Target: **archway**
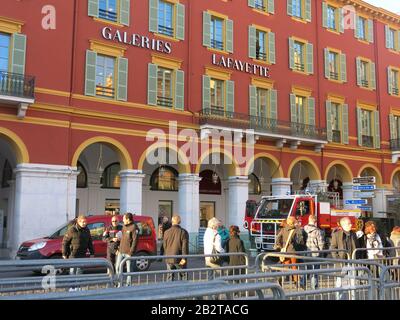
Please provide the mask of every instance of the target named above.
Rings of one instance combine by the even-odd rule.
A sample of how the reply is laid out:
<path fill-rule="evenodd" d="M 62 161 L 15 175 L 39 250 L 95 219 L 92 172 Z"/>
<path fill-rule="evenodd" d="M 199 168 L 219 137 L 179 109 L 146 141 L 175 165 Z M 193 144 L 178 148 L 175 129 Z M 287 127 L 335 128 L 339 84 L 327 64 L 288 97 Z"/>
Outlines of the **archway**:
<path fill-rule="evenodd" d="M 352 172 L 349 166 L 343 161 L 337 160 L 330 163 L 326 169 L 325 174 L 325 180 L 328 185 L 327 192 L 333 192 L 338 193 L 340 200 L 343 200 L 344 195 L 343 194 L 344 188 L 344 184 L 351 184 L 353 176 Z M 352 193 L 351 191 L 350 189 L 350 193 Z"/>
<path fill-rule="evenodd" d="M 321 178 L 321 174 L 319 169 L 315 162 L 309 158 L 301 157 L 294 160 L 289 167 L 288 172 L 288 176 L 293 184 L 292 187 L 292 192 L 301 192 L 308 191 L 312 192 L 319 191 L 320 187 L 312 184 L 316 182 L 320 184 Z"/>

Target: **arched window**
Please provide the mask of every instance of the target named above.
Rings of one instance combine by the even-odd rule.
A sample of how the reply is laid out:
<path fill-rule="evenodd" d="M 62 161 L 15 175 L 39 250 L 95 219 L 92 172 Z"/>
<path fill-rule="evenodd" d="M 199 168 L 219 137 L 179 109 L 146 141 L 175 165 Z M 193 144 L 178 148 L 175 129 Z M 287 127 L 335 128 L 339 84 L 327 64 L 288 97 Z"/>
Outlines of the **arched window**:
<path fill-rule="evenodd" d="M 178 178 L 178 173 L 174 168 L 167 166 L 163 166 L 161 167 L 156 169 L 153 173 L 150 180 L 151 190 L 154 191 L 178 191 L 178 183 L 177 176 Z"/>
<path fill-rule="evenodd" d="M 201 172 L 200 173 L 199 177 L 203 179 L 199 182 L 199 190 L 200 194 L 207 194 L 220 195 L 221 193 L 221 181 L 219 177 L 218 178 L 216 182 L 213 180 L 213 177 L 214 171 L 210 170 L 205 170 Z"/>
<path fill-rule="evenodd" d="M 3 170 L 2 173 L 2 188 L 7 188 L 10 186 L 8 182 L 8 181 L 12 180 L 13 173 L 13 169 L 7 159 L 4 164 Z"/>
<path fill-rule="evenodd" d="M 77 188 L 87 188 L 87 173 L 85 169 L 81 163 L 79 162 L 78 161 L 77 167 L 79 172 L 80 172 L 78 176 L 77 177 Z"/>
<path fill-rule="evenodd" d="M 253 173 L 249 175 L 249 181 L 250 179 L 249 186 L 249 194 L 256 195 L 262 194 L 261 193 L 261 185 L 257 176 Z"/>
<path fill-rule="evenodd" d="M 120 188 L 120 178 L 119 174 L 120 170 L 120 164 L 118 163 L 113 163 L 106 167 L 104 170 L 102 178 L 102 188 Z"/>

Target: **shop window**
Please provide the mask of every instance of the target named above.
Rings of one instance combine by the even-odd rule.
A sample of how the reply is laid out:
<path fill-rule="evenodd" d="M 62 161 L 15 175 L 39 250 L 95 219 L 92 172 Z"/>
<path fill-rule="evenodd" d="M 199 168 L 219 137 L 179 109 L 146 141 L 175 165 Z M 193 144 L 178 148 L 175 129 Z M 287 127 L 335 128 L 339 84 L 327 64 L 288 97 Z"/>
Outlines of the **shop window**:
<path fill-rule="evenodd" d="M 120 168 L 120 164 L 118 163 L 114 163 L 105 168 L 105 169 L 103 173 L 102 180 L 102 187 L 105 188 L 116 188 L 114 189 L 120 188 L 120 178 L 119 173 L 121 169 Z"/>
<path fill-rule="evenodd" d="M 261 194 L 261 185 L 259 180 L 257 176 L 253 173 L 249 175 L 249 181 L 250 179 L 249 186 L 249 194 L 253 195 L 257 195 Z"/>
<path fill-rule="evenodd" d="M 77 177 L 77 188 L 87 188 L 87 173 L 83 165 L 79 162 L 78 161 L 77 169 L 78 167 L 79 174 Z"/>
<path fill-rule="evenodd" d="M 154 191 L 178 191 L 178 173 L 174 168 L 167 166 L 160 166 L 162 167 L 156 169 L 153 173 L 150 180 L 151 190 Z"/>
<path fill-rule="evenodd" d="M 199 175 L 202 180 L 200 181 L 199 188 L 200 194 L 207 194 L 220 195 L 221 193 L 221 181 L 214 171 L 210 170 L 204 170 Z"/>

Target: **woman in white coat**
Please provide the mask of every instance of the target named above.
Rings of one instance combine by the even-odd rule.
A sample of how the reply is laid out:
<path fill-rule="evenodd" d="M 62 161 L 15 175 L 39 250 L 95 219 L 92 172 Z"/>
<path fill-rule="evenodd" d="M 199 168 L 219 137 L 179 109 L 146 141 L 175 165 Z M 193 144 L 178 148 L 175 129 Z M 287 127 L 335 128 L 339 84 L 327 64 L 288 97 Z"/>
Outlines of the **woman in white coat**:
<path fill-rule="evenodd" d="M 220 222 L 217 218 L 213 218 L 208 221 L 208 226 L 204 235 L 204 255 L 211 255 L 214 247 L 218 253 L 223 253 L 226 251 L 222 247 L 221 235 L 220 237 L 217 230 L 220 224 Z M 217 268 L 221 266 L 221 265 L 212 262 L 210 257 L 206 257 L 205 262 L 206 266 L 212 268 Z M 212 279 L 213 275 L 213 271 L 211 269 L 208 275 L 208 279 Z"/>

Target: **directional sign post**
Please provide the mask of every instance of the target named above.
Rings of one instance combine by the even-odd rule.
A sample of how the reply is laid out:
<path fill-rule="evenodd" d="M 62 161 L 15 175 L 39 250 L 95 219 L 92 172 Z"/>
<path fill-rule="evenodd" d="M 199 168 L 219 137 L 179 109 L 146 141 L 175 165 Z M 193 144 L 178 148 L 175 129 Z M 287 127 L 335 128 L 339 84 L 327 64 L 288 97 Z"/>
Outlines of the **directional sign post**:
<path fill-rule="evenodd" d="M 373 198 L 375 198 L 375 193 L 373 192 L 364 192 L 356 191 L 354 192 L 353 193 L 353 197 L 356 199 Z"/>
<path fill-rule="evenodd" d="M 359 177 L 353 178 L 353 184 L 374 184 L 376 183 L 376 179 L 375 176 L 368 176 L 364 177 Z"/>
<path fill-rule="evenodd" d="M 361 211 L 365 211 L 372 212 L 373 210 L 372 211 L 372 206 L 357 206 L 357 208 L 363 210 Z"/>
<path fill-rule="evenodd" d="M 362 191 L 372 191 L 376 189 L 376 185 L 354 185 L 353 188 L 353 190 Z"/>
<path fill-rule="evenodd" d="M 348 199 L 350 200 L 345 200 L 345 204 L 348 205 L 364 205 L 368 203 L 368 201 L 364 199 Z"/>

